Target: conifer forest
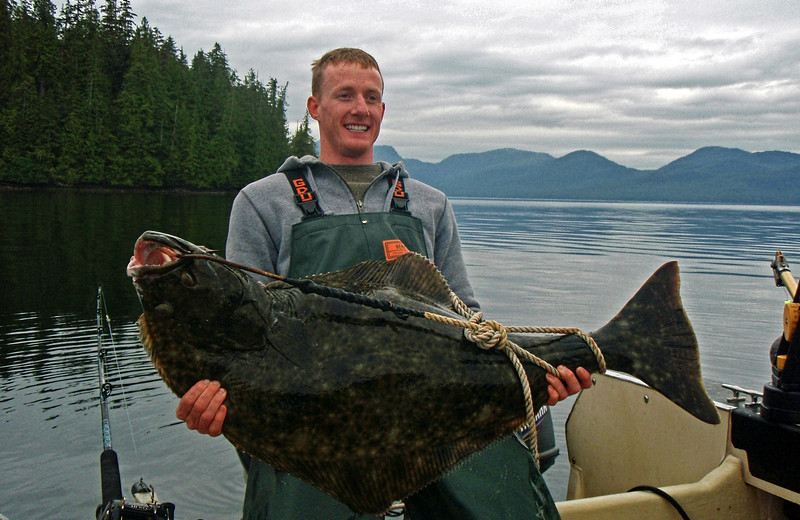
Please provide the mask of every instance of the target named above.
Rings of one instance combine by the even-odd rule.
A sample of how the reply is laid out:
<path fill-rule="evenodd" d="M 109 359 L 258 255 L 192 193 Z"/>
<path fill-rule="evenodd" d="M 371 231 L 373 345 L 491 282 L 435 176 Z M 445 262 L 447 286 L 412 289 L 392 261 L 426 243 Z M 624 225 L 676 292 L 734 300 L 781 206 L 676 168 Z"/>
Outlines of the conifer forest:
<path fill-rule="evenodd" d="M 107 0 L 100 6 L 93 0 L 67 0 L 59 9 L 49 0 L 0 0 L 0 184 L 221 189 L 237 188 L 273 172 L 287 156 L 314 153 L 314 142 L 308 127 L 308 115 L 291 134 L 286 119 L 286 85 L 273 78 L 263 83 L 252 69 L 242 78 L 237 77 L 219 43 L 207 52 L 199 50 L 190 60 L 172 37 L 165 37 L 142 16 L 138 24 L 128 0 Z"/>

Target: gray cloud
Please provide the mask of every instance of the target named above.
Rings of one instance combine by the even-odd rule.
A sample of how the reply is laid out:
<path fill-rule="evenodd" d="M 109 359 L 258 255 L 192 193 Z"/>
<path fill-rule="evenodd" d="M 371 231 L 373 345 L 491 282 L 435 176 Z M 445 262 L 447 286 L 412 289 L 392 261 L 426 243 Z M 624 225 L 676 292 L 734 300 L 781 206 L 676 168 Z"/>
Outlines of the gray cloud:
<path fill-rule="evenodd" d="M 437 162 L 451 154 L 512 147 L 561 155 L 577 149 L 590 149 L 629 167 L 655 168 L 705 145 L 731 146 L 753 151 L 776 149 L 800 152 L 800 4 L 778 0 L 713 2 L 644 0 L 636 3 L 609 0 L 554 2 L 451 0 L 432 4 L 409 0 L 341 4 L 322 0 L 213 2 L 202 0 L 190 2 L 134 0 L 133 10 L 178 43 L 190 57 L 199 49 L 208 50 L 218 41 L 241 77 L 252 67 L 262 79 L 273 77 L 288 85 L 290 130 L 303 116 L 310 80 L 310 61 L 337 46 L 360 46 L 378 58 L 385 78 L 387 111 L 379 143 L 392 145 L 404 156 Z"/>

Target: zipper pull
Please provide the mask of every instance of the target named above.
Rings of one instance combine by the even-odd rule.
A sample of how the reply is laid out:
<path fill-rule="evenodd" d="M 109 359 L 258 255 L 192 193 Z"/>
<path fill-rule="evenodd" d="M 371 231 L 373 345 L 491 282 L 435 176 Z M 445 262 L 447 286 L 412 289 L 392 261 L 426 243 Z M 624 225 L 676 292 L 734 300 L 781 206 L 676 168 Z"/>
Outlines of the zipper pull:
<path fill-rule="evenodd" d="M 363 204 L 362 200 L 357 200 L 356 203 L 359 215 L 363 215 Z M 367 220 L 362 217 L 361 220 L 362 224 L 367 224 Z"/>

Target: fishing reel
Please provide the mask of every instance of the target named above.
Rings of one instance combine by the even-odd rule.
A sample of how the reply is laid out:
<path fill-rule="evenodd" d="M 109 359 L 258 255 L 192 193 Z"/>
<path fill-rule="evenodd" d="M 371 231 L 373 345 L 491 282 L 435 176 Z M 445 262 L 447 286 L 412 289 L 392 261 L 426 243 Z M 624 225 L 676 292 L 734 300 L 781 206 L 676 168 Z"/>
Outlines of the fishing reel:
<path fill-rule="evenodd" d="M 171 503 L 150 503 L 146 504 L 128 501 L 124 499 L 118 499 L 109 502 L 97 517 L 100 520 L 174 520 L 175 505 Z"/>
<path fill-rule="evenodd" d="M 131 491 L 136 501 L 129 501 L 123 498 L 110 500 L 105 506 L 98 506 L 96 518 L 100 520 L 174 520 L 175 505 L 169 502 L 159 503 L 154 490 L 141 479 L 133 485 Z"/>

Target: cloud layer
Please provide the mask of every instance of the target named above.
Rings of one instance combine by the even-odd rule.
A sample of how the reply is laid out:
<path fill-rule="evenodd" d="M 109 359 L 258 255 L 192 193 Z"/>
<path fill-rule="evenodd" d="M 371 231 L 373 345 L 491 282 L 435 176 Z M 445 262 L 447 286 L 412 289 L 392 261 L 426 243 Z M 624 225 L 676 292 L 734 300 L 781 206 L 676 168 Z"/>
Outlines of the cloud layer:
<path fill-rule="evenodd" d="M 436 162 L 452 154 L 511 147 L 560 155 L 579 149 L 590 149 L 626 166 L 655 169 L 702 146 L 717 145 L 756 151 L 773 149 L 800 152 L 800 4 L 781 0 L 705 2 L 643 0 L 639 2 L 603 1 L 444 1 L 433 3 L 409 0 L 336 3 L 325 0 L 212 2 L 205 0 L 192 2 L 133 0 L 132 10 L 166 35 L 171 35 L 190 57 L 200 49 L 207 51 L 218 41 L 241 78 L 252 67 L 263 80 L 272 77 L 288 86 L 290 131 L 302 117 L 310 90 L 310 62 L 335 46 L 357 46 L 371 53 L 380 63 L 385 80 L 387 109 L 379 144 L 393 145 L 402 156 Z"/>

